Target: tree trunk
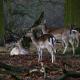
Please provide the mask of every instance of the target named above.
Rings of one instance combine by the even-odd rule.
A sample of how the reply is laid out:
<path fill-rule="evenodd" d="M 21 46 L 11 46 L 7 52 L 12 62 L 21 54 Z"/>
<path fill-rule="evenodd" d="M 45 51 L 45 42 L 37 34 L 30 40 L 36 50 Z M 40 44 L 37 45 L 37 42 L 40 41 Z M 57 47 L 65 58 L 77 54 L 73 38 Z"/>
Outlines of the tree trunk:
<path fill-rule="evenodd" d="M 4 44 L 4 19 L 3 6 L 3 0 L 0 0 L 0 46 L 3 46 Z"/>

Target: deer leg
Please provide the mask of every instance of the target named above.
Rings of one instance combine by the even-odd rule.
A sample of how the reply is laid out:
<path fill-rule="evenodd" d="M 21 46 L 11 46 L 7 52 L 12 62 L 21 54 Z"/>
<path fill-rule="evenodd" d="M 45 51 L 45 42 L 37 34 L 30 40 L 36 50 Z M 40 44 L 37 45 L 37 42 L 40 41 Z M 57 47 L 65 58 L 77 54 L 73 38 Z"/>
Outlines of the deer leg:
<path fill-rule="evenodd" d="M 57 53 L 56 43 L 52 46 L 50 47 L 52 47 L 54 52 Z"/>
<path fill-rule="evenodd" d="M 53 48 L 50 46 L 48 46 L 47 49 L 50 54 L 51 54 L 52 62 L 52 64 L 55 60 L 55 55 L 53 55 Z"/>
<path fill-rule="evenodd" d="M 70 43 L 72 47 L 73 52 L 73 56 L 75 53 L 74 42 L 75 41 L 69 40 Z"/>
<path fill-rule="evenodd" d="M 41 52 L 40 58 L 42 61 L 42 49 L 41 51 L 40 54 Z"/>
<path fill-rule="evenodd" d="M 52 39 L 53 49 L 55 53 L 57 53 L 56 44 L 56 39 L 53 37 Z"/>
<path fill-rule="evenodd" d="M 76 47 L 80 46 L 79 45 L 79 39 L 77 35 L 76 39 L 76 43 L 77 41 Z"/>
<path fill-rule="evenodd" d="M 50 47 L 53 49 L 54 53 L 57 53 L 56 45 Z"/>
<path fill-rule="evenodd" d="M 67 50 L 68 46 L 68 42 L 66 41 L 64 41 L 65 47 L 63 53 L 64 55 Z"/>
<path fill-rule="evenodd" d="M 54 48 L 56 47 L 53 48 L 55 53 L 57 53 L 57 50 Z"/>
<path fill-rule="evenodd" d="M 61 41 L 63 47 L 65 47 L 65 44 L 63 40 L 62 39 L 62 43 Z"/>
<path fill-rule="evenodd" d="M 38 62 L 41 60 L 40 55 L 41 57 L 41 51 L 42 50 L 38 49 Z"/>

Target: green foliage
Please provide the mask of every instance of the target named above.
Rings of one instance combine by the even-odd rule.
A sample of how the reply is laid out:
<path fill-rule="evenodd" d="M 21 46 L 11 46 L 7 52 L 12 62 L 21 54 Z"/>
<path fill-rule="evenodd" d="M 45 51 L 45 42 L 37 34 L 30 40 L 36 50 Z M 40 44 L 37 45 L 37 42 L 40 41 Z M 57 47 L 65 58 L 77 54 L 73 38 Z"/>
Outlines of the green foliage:
<path fill-rule="evenodd" d="M 79 19 L 80 15 L 80 0 L 65 0 L 65 5 L 64 3 L 65 9 L 65 14 L 64 12 L 65 17 L 64 15 L 65 24 L 64 22 L 65 25 L 76 24 L 80 29 L 79 25 L 80 27 L 80 17 Z"/>

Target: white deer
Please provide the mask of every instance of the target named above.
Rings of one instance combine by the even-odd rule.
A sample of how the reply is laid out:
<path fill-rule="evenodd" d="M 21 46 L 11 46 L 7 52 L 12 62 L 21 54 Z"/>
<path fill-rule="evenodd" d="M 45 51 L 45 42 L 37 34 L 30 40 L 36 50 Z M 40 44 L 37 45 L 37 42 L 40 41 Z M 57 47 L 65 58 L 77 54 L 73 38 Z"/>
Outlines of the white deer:
<path fill-rule="evenodd" d="M 73 55 L 75 52 L 75 48 L 74 43 L 76 40 L 76 47 L 78 47 L 79 43 L 79 32 L 78 31 L 73 29 L 71 30 L 67 28 L 62 27 L 56 28 L 58 27 L 52 28 L 47 28 L 46 24 L 45 26 L 46 21 L 43 22 L 45 23 L 38 26 L 38 27 L 42 29 L 43 34 L 47 34 L 48 33 L 54 35 L 54 36 L 56 39 L 57 40 L 61 42 L 64 48 L 63 54 L 66 52 L 68 47 L 69 43 L 71 44 L 73 51 Z"/>
<path fill-rule="evenodd" d="M 53 45 L 53 44 L 52 44 L 48 41 L 51 37 L 51 35 L 49 34 L 44 34 L 41 36 L 37 38 L 34 37 L 33 33 L 33 29 L 30 29 L 32 30 L 25 35 L 29 37 L 30 37 L 37 50 L 38 56 L 38 62 L 43 59 L 42 58 L 43 49 L 47 49 L 50 54 L 51 54 L 52 62 L 52 64 L 55 60 L 55 57 L 54 52 L 56 52 L 55 47 Z M 52 42 L 54 43 L 54 41 Z"/>
<path fill-rule="evenodd" d="M 11 49 L 13 50 L 10 51 L 10 55 L 23 55 L 28 54 L 28 51 L 23 48 L 21 44 L 21 42 L 23 39 L 22 37 L 20 40 L 13 44 L 15 44 L 15 47 Z"/>

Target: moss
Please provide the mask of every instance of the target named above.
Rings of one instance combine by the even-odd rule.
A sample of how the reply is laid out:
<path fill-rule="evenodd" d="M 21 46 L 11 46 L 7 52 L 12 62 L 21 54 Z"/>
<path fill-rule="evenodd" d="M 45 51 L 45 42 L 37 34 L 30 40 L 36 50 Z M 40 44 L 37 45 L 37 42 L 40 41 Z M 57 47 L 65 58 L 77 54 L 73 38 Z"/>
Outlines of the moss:
<path fill-rule="evenodd" d="M 76 24 L 80 29 L 79 25 L 80 27 L 80 17 L 79 19 L 80 15 L 80 0 L 65 0 L 65 6 L 64 4 L 65 9 L 64 18 L 65 23 L 63 24 L 67 25 L 72 24 Z"/>

